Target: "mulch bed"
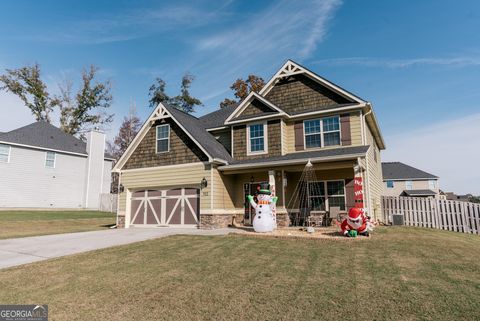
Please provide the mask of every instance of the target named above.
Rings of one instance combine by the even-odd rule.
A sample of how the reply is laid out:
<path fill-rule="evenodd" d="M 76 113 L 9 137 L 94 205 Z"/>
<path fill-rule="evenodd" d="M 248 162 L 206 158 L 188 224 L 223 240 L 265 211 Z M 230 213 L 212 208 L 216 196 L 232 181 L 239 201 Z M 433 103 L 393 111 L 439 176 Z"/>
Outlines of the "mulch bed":
<path fill-rule="evenodd" d="M 368 237 L 360 236 L 353 238 L 346 237 L 342 235 L 339 228 L 335 227 L 327 227 L 315 228 L 314 233 L 308 233 L 305 228 L 298 227 L 294 227 L 278 228 L 272 232 L 264 233 L 258 233 L 253 231 L 253 228 L 249 227 L 239 227 L 237 232 L 233 232 L 229 234 L 269 238 L 294 239 L 316 239 L 345 240 L 368 239 L 372 237 Z"/>

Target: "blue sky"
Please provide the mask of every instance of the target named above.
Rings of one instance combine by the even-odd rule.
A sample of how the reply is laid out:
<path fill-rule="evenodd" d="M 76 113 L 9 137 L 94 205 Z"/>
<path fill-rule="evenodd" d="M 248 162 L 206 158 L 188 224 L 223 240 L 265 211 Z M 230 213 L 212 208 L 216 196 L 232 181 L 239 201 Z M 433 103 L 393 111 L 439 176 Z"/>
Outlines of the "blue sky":
<path fill-rule="evenodd" d="M 204 106 L 198 108 L 197 116 L 215 110 L 223 97 L 232 96 L 228 86 L 237 78 L 254 73 L 267 79 L 290 57 L 312 70 L 373 103 L 388 147 L 383 160 L 400 160 L 441 176 L 440 187 L 462 193 L 470 192 L 480 194 L 480 172 L 477 168 L 480 158 L 478 138 L 480 134 L 480 3 L 476 1 L 355 1 L 351 0 L 285 1 L 101 1 L 3 1 L 0 13 L 0 70 L 38 62 L 42 67 L 47 84 L 53 93 L 57 90 L 57 83 L 66 78 L 77 80 L 82 67 L 94 64 L 101 68 L 101 78 L 112 80 L 114 99 L 112 109 L 117 118 L 106 133 L 112 138 L 123 116 L 127 114 L 131 100 L 135 101 L 138 113 L 143 120 L 150 111 L 147 105 L 149 87 L 155 77 L 162 77 L 167 83 L 168 92 L 176 95 L 181 76 L 188 71 L 196 76 L 191 92 L 203 101 Z M 6 131 L 30 123 L 33 119 L 17 98 L 0 92 L 0 131 Z"/>

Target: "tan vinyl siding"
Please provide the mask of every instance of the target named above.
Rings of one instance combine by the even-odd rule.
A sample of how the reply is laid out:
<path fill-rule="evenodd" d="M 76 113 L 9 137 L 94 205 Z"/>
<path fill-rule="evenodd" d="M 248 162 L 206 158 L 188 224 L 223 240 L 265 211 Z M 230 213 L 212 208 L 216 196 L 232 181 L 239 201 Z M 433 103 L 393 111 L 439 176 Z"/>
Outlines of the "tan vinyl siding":
<path fill-rule="evenodd" d="M 285 147 L 286 153 L 291 153 L 295 152 L 295 139 L 294 134 L 295 136 L 294 127 L 294 123 L 292 122 L 286 122 L 285 125 L 284 131 L 285 135 L 285 141 L 286 145 Z"/>
<path fill-rule="evenodd" d="M 235 181 L 233 176 L 227 176 L 222 174 L 215 168 L 211 171 L 213 171 L 213 209 L 223 209 L 230 210 L 235 209 L 233 201 L 235 185 L 237 182 Z"/>
<path fill-rule="evenodd" d="M 197 163 L 179 167 L 159 167 L 132 171 L 122 172 L 121 182 L 125 188 L 131 190 L 149 188 L 169 188 L 189 186 L 199 188 L 201 180 L 204 178 L 208 181 L 208 186 L 201 191 L 200 208 L 203 209 L 210 209 L 211 203 L 211 183 L 210 166 L 202 163 Z M 126 203 L 125 197 L 121 202 Z M 122 203 L 120 207 L 124 206 Z"/>
<path fill-rule="evenodd" d="M 359 112 L 354 112 L 356 113 L 350 113 L 350 118 L 351 136 L 352 146 L 357 146 L 362 145 L 361 121 L 361 117 Z"/>
<path fill-rule="evenodd" d="M 282 119 L 281 124 L 281 136 L 282 144 L 281 148 L 282 152 L 282 155 L 284 155 L 288 153 L 287 148 L 287 130 L 285 122 Z"/>
<path fill-rule="evenodd" d="M 369 214 L 376 219 L 381 218 L 381 197 L 383 190 L 383 183 L 381 161 L 381 157 L 380 152 L 371 132 L 368 125 L 365 125 L 366 144 L 371 146 L 370 147 L 367 153 L 366 161 L 368 162 L 367 169 L 368 170 L 367 177 L 369 203 L 371 212 L 373 212 Z M 376 161 L 375 158 L 375 152 L 376 154 Z"/>
<path fill-rule="evenodd" d="M 124 191 L 125 192 L 119 193 L 118 198 L 118 209 L 117 211 L 119 215 L 125 215 L 126 203 L 126 194 L 128 194 Z"/>

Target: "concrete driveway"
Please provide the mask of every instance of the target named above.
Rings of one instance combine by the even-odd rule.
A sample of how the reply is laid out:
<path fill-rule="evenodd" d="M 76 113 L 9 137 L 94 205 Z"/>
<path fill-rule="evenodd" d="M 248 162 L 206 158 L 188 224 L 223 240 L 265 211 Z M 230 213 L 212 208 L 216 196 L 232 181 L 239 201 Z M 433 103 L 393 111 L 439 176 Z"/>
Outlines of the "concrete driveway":
<path fill-rule="evenodd" d="M 20 238 L 0 240 L 0 269 L 68 255 L 121 245 L 178 234 L 199 235 L 224 235 L 230 233 L 231 229 L 202 230 L 191 228 L 131 228 L 127 229 L 117 229 L 97 231 L 51 235 Z"/>

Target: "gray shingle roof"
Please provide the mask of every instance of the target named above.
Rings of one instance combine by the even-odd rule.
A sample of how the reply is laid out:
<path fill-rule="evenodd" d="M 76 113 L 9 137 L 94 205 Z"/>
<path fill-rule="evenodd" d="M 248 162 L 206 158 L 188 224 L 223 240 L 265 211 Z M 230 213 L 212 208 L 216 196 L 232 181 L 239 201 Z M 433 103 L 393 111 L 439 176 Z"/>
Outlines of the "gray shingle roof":
<path fill-rule="evenodd" d="M 223 127 L 225 121 L 230 115 L 238 106 L 238 104 L 234 104 L 220 109 L 205 115 L 199 118 L 205 128 L 210 128 Z"/>
<path fill-rule="evenodd" d="M 400 162 L 382 162 L 383 180 L 406 179 L 438 179 L 438 176 L 431 174 L 410 166 Z"/>
<path fill-rule="evenodd" d="M 404 190 L 403 193 L 404 194 L 408 196 L 433 196 L 437 194 L 433 191 L 429 189 L 419 189 L 417 190 Z"/>
<path fill-rule="evenodd" d="M 368 151 L 369 146 L 355 146 L 351 147 L 346 147 L 330 149 L 314 151 L 303 152 L 293 153 L 281 156 L 277 156 L 259 159 L 238 160 L 234 160 L 230 163 L 231 165 L 244 164 L 252 164 L 282 161 L 295 160 L 312 158 L 319 158 L 340 156 L 344 156 L 349 157 L 351 154 L 353 158 L 355 156 L 353 155 L 364 154 Z"/>
<path fill-rule="evenodd" d="M 86 143 L 79 139 L 71 135 L 65 133 L 61 130 L 51 124 L 41 121 L 4 133 L 0 133 L 0 141 L 15 144 L 26 145 L 43 149 L 49 149 L 72 153 L 82 154 L 87 155 L 86 147 Z M 113 157 L 106 153 L 105 158 L 113 159 Z"/>
<path fill-rule="evenodd" d="M 40 121 L 5 133 L 0 134 L 0 141 L 25 145 L 48 149 L 53 149 L 61 151 L 84 154 L 86 155 L 86 143 L 71 135 L 65 133 L 57 127 L 45 122 Z"/>
<path fill-rule="evenodd" d="M 219 158 L 229 162 L 233 159 L 223 145 L 216 140 L 211 134 L 207 132 L 202 122 L 197 118 L 172 107 L 168 106 L 164 104 L 165 107 L 172 115 L 199 144 L 214 158 Z"/>

